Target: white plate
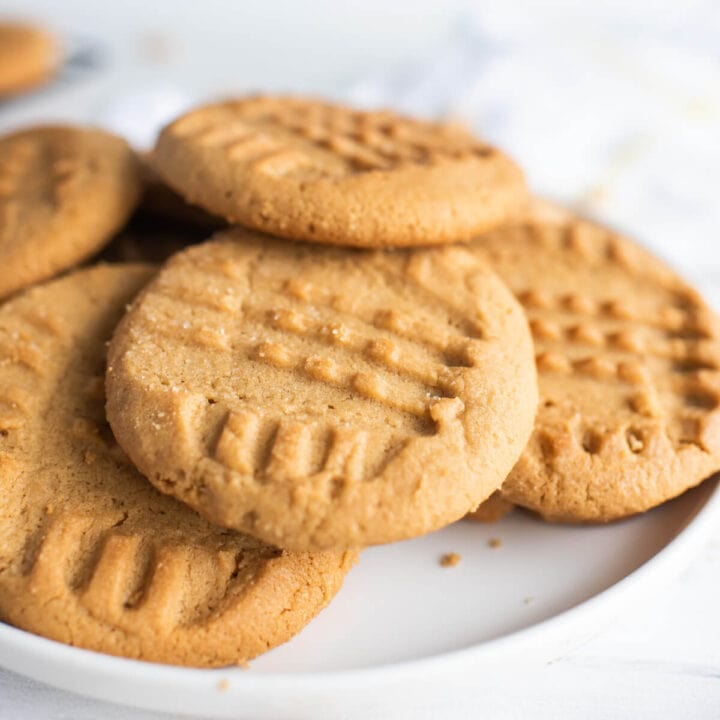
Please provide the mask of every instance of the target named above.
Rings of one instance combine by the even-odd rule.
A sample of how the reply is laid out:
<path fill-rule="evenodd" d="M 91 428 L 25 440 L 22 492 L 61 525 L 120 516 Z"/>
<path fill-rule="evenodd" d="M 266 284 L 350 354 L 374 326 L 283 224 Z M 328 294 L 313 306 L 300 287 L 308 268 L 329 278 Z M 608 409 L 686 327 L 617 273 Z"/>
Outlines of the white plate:
<path fill-rule="evenodd" d="M 519 511 L 497 524 L 483 525 L 465 521 L 428 536 L 411 541 L 367 550 L 332 604 L 296 638 L 253 662 L 251 669 L 193 670 L 119 659 L 65 646 L 0 624 L 0 666 L 87 696 L 151 709 L 239 719 L 362 717 L 415 694 L 456 686 L 459 678 L 472 679 L 474 689 L 503 663 L 545 662 L 582 643 L 625 607 L 647 601 L 676 575 L 714 528 L 720 513 L 720 490 L 716 479 L 643 516 L 602 527 L 573 527 L 550 525 Z M 438 563 L 441 554 L 457 551 L 463 558 L 457 567 L 444 568 Z M 491 538 L 499 538 L 501 547 L 490 548 Z"/>

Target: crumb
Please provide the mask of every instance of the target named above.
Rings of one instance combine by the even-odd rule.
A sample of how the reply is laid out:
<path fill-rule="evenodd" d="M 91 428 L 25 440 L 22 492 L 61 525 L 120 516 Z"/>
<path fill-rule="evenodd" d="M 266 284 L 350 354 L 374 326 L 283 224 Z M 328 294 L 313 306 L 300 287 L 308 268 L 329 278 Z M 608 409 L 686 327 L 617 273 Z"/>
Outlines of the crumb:
<path fill-rule="evenodd" d="M 440 565 L 443 567 L 454 567 L 458 565 L 461 559 L 461 557 L 458 553 L 452 552 L 443 555 L 440 559 Z"/>
<path fill-rule="evenodd" d="M 90 465 L 94 464 L 97 458 L 97 456 L 94 452 L 90 451 L 86 451 L 83 458 L 86 465 Z"/>
<path fill-rule="evenodd" d="M 524 598 L 523 602 L 525 605 L 529 605 L 533 603 L 535 599 L 534 596 L 529 596 Z"/>
<path fill-rule="evenodd" d="M 222 679 L 218 681 L 217 685 L 217 689 L 222 692 L 226 692 L 228 690 L 229 686 L 229 681 L 226 679 Z"/>
<path fill-rule="evenodd" d="M 54 512 L 54 506 L 52 503 L 48 503 L 45 508 L 45 513 L 48 515 L 52 515 Z"/>
<path fill-rule="evenodd" d="M 244 670 L 248 670 L 250 669 L 250 665 L 248 661 L 247 660 L 243 660 L 239 662 L 238 662 L 237 666 L 241 669 Z"/>
<path fill-rule="evenodd" d="M 498 538 L 492 538 L 488 540 L 488 546 L 493 549 L 496 549 L 501 547 L 502 545 L 502 541 Z"/>

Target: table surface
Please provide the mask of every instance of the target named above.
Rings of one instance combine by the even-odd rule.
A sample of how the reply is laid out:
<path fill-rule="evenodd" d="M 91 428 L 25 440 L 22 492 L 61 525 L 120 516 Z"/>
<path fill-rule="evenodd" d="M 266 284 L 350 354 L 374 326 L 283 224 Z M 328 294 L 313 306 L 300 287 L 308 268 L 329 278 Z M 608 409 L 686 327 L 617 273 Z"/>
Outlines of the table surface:
<path fill-rule="evenodd" d="M 316 0 L 311 17 L 304 3 L 221 0 L 94 3 L 77 0 L 25 0 L 16 3 L 0 1 L 0 14 L 41 18 L 63 35 L 68 63 L 59 81 L 46 91 L 0 107 L 0 130 L 37 120 L 68 119 L 91 121 L 121 130 L 138 144 L 149 143 L 156 126 L 200 96 L 261 89 L 324 93 L 370 104 L 390 104 L 423 114 L 458 116 L 514 154 L 523 164 L 534 189 L 625 229 L 669 260 L 720 307 L 720 255 L 715 237 L 720 227 L 720 65 L 717 61 L 720 5 L 710 0 L 623 3 L 569 2 L 543 3 L 542 13 L 514 0 L 490 11 L 461 0 L 345 3 Z M 519 665 L 513 673 L 498 673 L 495 696 L 479 698 L 469 691 L 448 699 L 443 717 L 465 717 L 482 707 L 487 717 L 580 718 L 720 718 L 720 528 L 684 573 L 652 606 L 625 616 L 582 647 L 549 665 Z M 84 699 L 0 670 L 0 719 L 147 720 L 166 716 Z M 432 713 L 408 700 L 407 717 L 432 717 Z"/>

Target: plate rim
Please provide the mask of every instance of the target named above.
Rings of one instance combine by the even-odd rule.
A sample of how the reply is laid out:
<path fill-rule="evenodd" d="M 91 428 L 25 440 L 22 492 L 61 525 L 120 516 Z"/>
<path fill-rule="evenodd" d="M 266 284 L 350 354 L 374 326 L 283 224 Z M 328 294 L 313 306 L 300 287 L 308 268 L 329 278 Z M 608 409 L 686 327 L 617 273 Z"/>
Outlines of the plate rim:
<path fill-rule="evenodd" d="M 305 697 L 340 689 L 361 690 L 369 686 L 378 687 L 432 673 L 441 677 L 461 666 L 470 668 L 491 660 L 493 664 L 517 658 L 520 650 L 526 658 L 528 647 L 547 637 L 568 635 L 590 617 L 595 619 L 594 626 L 616 615 L 635 598 L 650 595 L 670 583 L 717 528 L 715 521 L 720 515 L 720 473 L 704 481 L 715 484 L 670 541 L 629 574 L 591 597 L 560 613 L 529 626 L 474 645 L 425 657 L 358 668 L 320 671 L 274 672 L 262 671 L 251 673 L 234 666 L 210 669 L 176 666 L 114 656 L 69 645 L 42 637 L 0 621 L 0 667 L 41 682 L 91 698 L 149 709 L 174 712 L 172 708 L 137 697 L 124 697 L 120 691 L 111 696 L 94 686 L 78 691 L 75 684 L 41 672 L 27 671 L 8 666 L 3 657 L 16 650 L 42 659 L 38 666 L 62 664 L 72 674 L 86 671 L 125 682 L 152 683 L 156 692 L 165 687 L 182 688 L 181 696 L 217 688 L 218 681 L 231 677 L 232 681 L 222 696 L 229 700 L 258 695 L 266 697 L 269 691 L 276 695 L 295 692 Z M 530 655 L 530 659 L 548 662 L 557 655 L 557 651 L 543 658 Z M 204 713 L 213 712 L 205 704 Z M 569 647 L 582 645 L 583 639 Z"/>

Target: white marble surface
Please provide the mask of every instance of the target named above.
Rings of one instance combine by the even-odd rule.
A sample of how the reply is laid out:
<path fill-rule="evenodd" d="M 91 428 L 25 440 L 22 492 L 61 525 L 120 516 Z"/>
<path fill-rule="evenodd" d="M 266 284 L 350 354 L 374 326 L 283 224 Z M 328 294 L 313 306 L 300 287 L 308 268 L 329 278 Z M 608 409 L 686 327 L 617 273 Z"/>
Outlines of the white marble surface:
<path fill-rule="evenodd" d="M 69 56 L 90 49 L 103 61 L 90 69 L 71 62 L 58 83 L 42 93 L 0 107 L 0 130 L 33 120 L 72 118 L 104 124 L 124 131 L 138 143 L 149 142 L 156 125 L 201 95 L 260 89 L 285 89 L 332 94 L 370 104 L 391 104 L 424 114 L 458 116 L 510 151 L 524 164 L 535 191 L 557 198 L 629 231 L 697 282 L 712 302 L 720 308 L 720 200 L 720 4 L 714 0 L 619 2 L 503 2 L 474 4 L 457 0 L 343 3 L 324 0 L 308 3 L 215 0 L 103 3 L 75 0 L 0 0 L 0 14 L 35 15 L 63 32 Z M 720 718 L 720 527 L 716 536 L 669 591 L 649 607 L 623 618 L 582 648 L 548 666 L 519 665 L 512 672 L 498 671 L 495 693 L 478 697 L 470 684 L 447 698 L 442 717 L 553 718 Z M 91 701 L 0 671 L 0 720 L 85 718 L 148 720 L 159 715 Z M 407 699 L 407 718 L 433 717 L 420 696 Z"/>

